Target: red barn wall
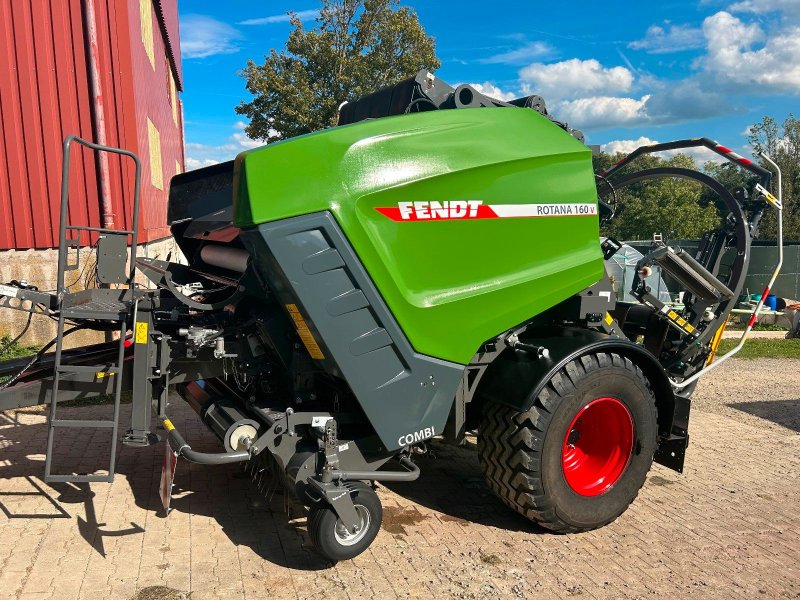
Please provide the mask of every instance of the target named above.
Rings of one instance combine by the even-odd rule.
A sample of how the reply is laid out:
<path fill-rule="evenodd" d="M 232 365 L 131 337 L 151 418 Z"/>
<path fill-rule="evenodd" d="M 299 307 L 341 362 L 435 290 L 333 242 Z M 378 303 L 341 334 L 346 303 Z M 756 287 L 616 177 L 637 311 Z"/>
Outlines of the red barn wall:
<path fill-rule="evenodd" d="M 0 249 L 54 248 L 57 244 L 61 178 L 61 145 L 64 137 L 73 133 L 94 140 L 91 98 L 82 7 L 80 0 L 16 0 L 0 3 L 0 200 Z M 170 235 L 165 220 L 169 179 L 184 165 L 181 108 L 177 95 L 181 86 L 177 23 L 177 0 L 94 0 L 99 50 L 99 66 L 105 116 L 106 142 L 137 152 L 143 163 L 140 241 L 149 242 Z M 75 149 L 71 163 L 69 220 L 72 225 L 101 225 L 97 167 L 93 154 Z M 109 160 L 110 191 L 116 227 L 129 228 L 132 205 L 133 171 L 131 165 L 111 156 Z M 142 17 L 148 12 L 152 31 L 153 62 L 146 52 Z M 152 151 L 148 133 L 148 118 L 158 132 L 159 143 Z M 162 171 L 160 177 L 153 175 L 160 156 Z"/>

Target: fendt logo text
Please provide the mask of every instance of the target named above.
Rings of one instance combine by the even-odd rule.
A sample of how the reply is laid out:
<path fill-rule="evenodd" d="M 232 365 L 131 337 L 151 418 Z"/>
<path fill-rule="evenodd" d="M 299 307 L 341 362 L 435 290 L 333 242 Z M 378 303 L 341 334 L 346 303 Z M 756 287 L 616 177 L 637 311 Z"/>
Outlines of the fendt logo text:
<path fill-rule="evenodd" d="M 479 200 L 452 200 L 448 201 L 416 201 L 398 202 L 397 207 L 376 207 L 377 211 L 396 222 L 412 221 L 458 220 L 539 217 L 597 216 L 597 205 L 593 203 L 551 203 L 529 204 L 506 204 L 488 205 Z"/>

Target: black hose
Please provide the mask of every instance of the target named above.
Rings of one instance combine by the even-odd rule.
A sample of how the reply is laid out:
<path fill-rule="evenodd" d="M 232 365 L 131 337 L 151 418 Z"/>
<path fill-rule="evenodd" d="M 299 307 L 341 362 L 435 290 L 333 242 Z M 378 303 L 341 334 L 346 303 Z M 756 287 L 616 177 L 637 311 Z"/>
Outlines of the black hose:
<path fill-rule="evenodd" d="M 14 339 L 10 341 L 0 349 L 0 356 L 4 353 L 10 348 L 12 347 L 23 337 L 30 327 L 34 313 L 30 312 L 26 323 L 22 330 Z"/>
<path fill-rule="evenodd" d="M 163 419 L 164 428 L 168 431 L 168 442 L 173 450 L 179 455 L 192 462 L 209 465 L 221 465 L 248 461 L 250 458 L 250 452 L 246 450 L 242 451 L 221 453 L 207 453 L 195 451 L 189 446 L 179 432 L 174 427 L 169 419 Z"/>
<path fill-rule="evenodd" d="M 35 365 L 56 342 L 58 338 L 54 338 L 34 355 L 34 357 L 19 371 L 7 381 L 0 385 L 0 391 L 4 390 L 15 383 L 34 365 Z M 85 329 L 85 326 L 81 325 L 73 328 L 63 333 L 62 339 L 79 330 Z"/>

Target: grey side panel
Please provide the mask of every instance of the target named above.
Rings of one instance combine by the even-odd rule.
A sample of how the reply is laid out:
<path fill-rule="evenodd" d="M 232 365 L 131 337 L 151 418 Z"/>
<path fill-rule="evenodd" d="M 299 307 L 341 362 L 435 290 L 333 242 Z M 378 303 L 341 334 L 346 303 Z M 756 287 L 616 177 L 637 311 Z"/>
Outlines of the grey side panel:
<path fill-rule="evenodd" d="M 345 378 L 387 450 L 396 450 L 407 444 L 399 438 L 429 428 L 441 433 L 450 412 L 465 367 L 416 353 L 388 308 L 339 226 L 330 213 L 322 212 L 264 224 L 241 233 L 240 237 L 255 258 L 254 263 L 260 274 L 284 304 L 293 303 L 298 305 L 326 358 L 320 361 L 329 372 Z"/>

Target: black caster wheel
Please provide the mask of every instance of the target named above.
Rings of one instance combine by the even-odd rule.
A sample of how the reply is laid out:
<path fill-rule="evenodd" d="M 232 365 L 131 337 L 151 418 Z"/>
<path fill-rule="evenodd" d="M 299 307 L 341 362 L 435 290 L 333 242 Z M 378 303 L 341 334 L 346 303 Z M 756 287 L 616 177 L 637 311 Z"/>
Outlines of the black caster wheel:
<path fill-rule="evenodd" d="M 325 558 L 334 562 L 351 559 L 365 551 L 376 537 L 382 523 L 382 507 L 378 496 L 370 486 L 359 481 L 345 484 L 350 492 L 360 524 L 357 531 L 351 532 L 347 530 L 332 507 L 326 503 L 321 503 L 311 508 L 308 519 L 308 531 L 317 552 Z"/>

